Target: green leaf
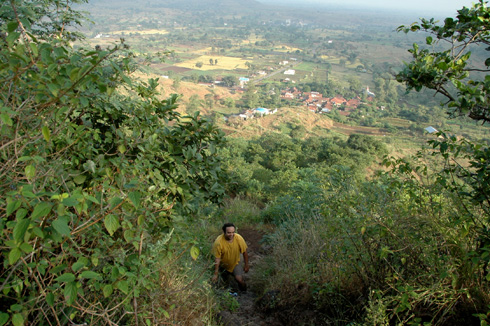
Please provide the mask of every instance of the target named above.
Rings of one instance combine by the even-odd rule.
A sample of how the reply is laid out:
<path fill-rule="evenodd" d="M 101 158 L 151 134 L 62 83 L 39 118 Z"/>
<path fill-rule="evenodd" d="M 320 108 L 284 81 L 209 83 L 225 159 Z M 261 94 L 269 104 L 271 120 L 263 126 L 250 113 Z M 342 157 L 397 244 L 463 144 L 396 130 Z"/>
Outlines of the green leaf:
<path fill-rule="evenodd" d="M 81 277 L 83 278 L 90 279 L 95 279 L 99 280 L 102 279 L 102 278 L 99 273 L 98 273 L 91 271 L 84 271 L 81 273 Z"/>
<path fill-rule="evenodd" d="M 83 164 L 83 166 L 85 169 L 85 170 L 90 172 L 95 173 L 96 165 L 92 160 L 88 160 L 87 162 Z"/>
<path fill-rule="evenodd" d="M 36 173 L 36 169 L 33 165 L 29 165 L 25 167 L 25 174 L 27 178 L 28 179 L 30 180 L 35 177 Z"/>
<path fill-rule="evenodd" d="M 124 154 L 126 152 L 126 148 L 124 144 L 120 144 L 119 146 L 118 144 L 118 151 L 122 154 Z"/>
<path fill-rule="evenodd" d="M 100 205 L 100 203 L 95 197 L 88 195 L 86 195 L 85 198 L 90 201 L 96 204 Z"/>
<path fill-rule="evenodd" d="M 66 269 L 67 267 L 67 265 L 66 264 L 62 264 L 57 266 L 56 266 L 49 271 L 50 273 L 55 274 Z"/>
<path fill-rule="evenodd" d="M 107 230 L 111 236 L 113 235 L 116 230 L 120 227 L 120 224 L 118 219 L 115 215 L 111 214 L 109 214 L 105 217 L 104 222 L 104 224 Z"/>
<path fill-rule="evenodd" d="M 129 243 L 133 240 L 134 236 L 134 230 L 129 230 L 129 229 L 124 231 L 124 235 L 123 235 L 125 240 L 126 240 L 127 243 Z"/>
<path fill-rule="evenodd" d="M 26 209 L 22 208 L 18 210 L 17 209 L 16 216 L 16 220 L 20 220 L 24 218 L 27 215 L 28 211 Z"/>
<path fill-rule="evenodd" d="M 64 293 L 65 299 L 68 305 L 70 305 L 74 303 L 76 301 L 78 292 L 76 284 L 76 282 L 70 282 L 65 284 Z"/>
<path fill-rule="evenodd" d="M 192 246 L 190 250 L 190 254 L 193 260 L 196 260 L 198 257 L 200 253 L 200 252 L 199 248 L 195 246 Z"/>
<path fill-rule="evenodd" d="M 55 97 L 58 96 L 60 88 L 61 87 L 57 84 L 51 83 L 50 82 L 47 86 L 49 90 Z"/>
<path fill-rule="evenodd" d="M 62 200 L 62 204 L 68 207 L 74 207 L 79 203 L 77 199 L 77 198 L 73 197 L 66 198 Z"/>
<path fill-rule="evenodd" d="M 7 39 L 6 39 L 10 47 L 11 46 L 12 46 L 14 41 L 18 39 L 21 34 L 18 32 L 11 32 L 7 37 Z"/>
<path fill-rule="evenodd" d="M 18 28 L 19 24 L 17 21 L 12 21 L 7 24 L 7 29 L 8 33 L 12 33 L 13 32 Z"/>
<path fill-rule="evenodd" d="M 123 200 L 123 199 L 119 197 L 115 197 L 113 198 L 109 201 L 110 203 L 110 208 L 112 209 L 119 205 Z"/>
<path fill-rule="evenodd" d="M 80 260 L 74 263 L 71 268 L 74 272 L 77 272 L 83 268 L 87 265 L 87 262 L 84 260 L 80 259 Z"/>
<path fill-rule="evenodd" d="M 6 324 L 9 319 L 9 314 L 5 313 L 1 312 L 3 313 L 0 313 L 0 326 L 2 326 Z"/>
<path fill-rule="evenodd" d="M 20 249 L 27 254 L 28 254 L 34 251 L 34 248 L 28 243 L 25 242 L 20 245 Z"/>
<path fill-rule="evenodd" d="M 72 273 L 65 273 L 55 279 L 58 282 L 63 283 L 61 282 L 66 282 L 66 283 L 75 281 L 75 275 Z"/>
<path fill-rule="evenodd" d="M 41 202 L 36 205 L 32 214 L 31 215 L 31 219 L 35 219 L 47 216 L 50 212 L 52 208 L 53 205 L 51 203 L 47 202 Z"/>
<path fill-rule="evenodd" d="M 13 126 L 13 121 L 10 116 L 6 113 L 5 112 L 0 114 L 0 120 L 5 124 L 9 126 Z"/>
<path fill-rule="evenodd" d="M 12 201 L 9 197 L 7 200 L 8 205 L 7 203 L 6 215 L 7 217 L 9 216 L 20 207 L 21 203 L 21 201 L 20 200 L 16 200 Z"/>
<path fill-rule="evenodd" d="M 103 289 L 103 294 L 105 298 L 106 296 L 106 298 L 112 295 L 113 292 L 113 288 L 111 284 L 106 284 L 108 285 L 105 285 Z"/>
<path fill-rule="evenodd" d="M 12 265 L 16 263 L 20 258 L 22 254 L 20 248 L 14 248 L 10 251 L 9 256 L 9 264 Z"/>
<path fill-rule="evenodd" d="M 73 82 L 77 80 L 78 79 L 78 75 L 80 68 L 77 67 L 77 68 L 72 69 L 69 76 L 71 81 Z"/>
<path fill-rule="evenodd" d="M 34 227 L 32 230 L 33 234 L 35 234 L 37 237 L 44 238 L 45 235 L 42 229 L 38 227 Z"/>
<path fill-rule="evenodd" d="M 82 175 L 77 175 L 77 176 L 73 178 L 73 181 L 77 184 L 79 185 L 80 184 L 84 183 L 85 179 L 86 181 L 86 176 Z"/>
<path fill-rule="evenodd" d="M 42 132 L 44 139 L 48 142 L 50 141 L 51 133 L 50 135 L 50 130 L 47 126 L 43 126 L 42 128 Z"/>
<path fill-rule="evenodd" d="M 12 324 L 15 326 L 24 326 L 25 320 L 24 322 L 24 318 L 21 313 L 17 313 L 12 316 Z"/>
<path fill-rule="evenodd" d="M 53 228 L 60 234 L 64 236 L 69 236 L 71 232 L 71 230 L 68 225 L 66 220 L 61 219 L 59 218 L 55 220 L 52 223 Z"/>
<path fill-rule="evenodd" d="M 116 283 L 116 287 L 125 294 L 128 294 L 129 290 L 128 282 L 123 280 Z"/>
<path fill-rule="evenodd" d="M 13 230 L 13 235 L 14 239 L 16 242 L 20 242 L 22 241 L 27 230 L 30 224 L 30 220 L 28 219 L 22 219 L 18 221 L 17 222 Z"/>
<path fill-rule="evenodd" d="M 128 196 L 136 208 L 138 208 L 140 207 L 141 199 L 141 193 L 137 191 L 133 192 L 130 192 Z"/>
<path fill-rule="evenodd" d="M 13 304 L 10 306 L 10 310 L 13 312 L 21 312 L 23 310 L 23 306 L 20 304 Z"/>
<path fill-rule="evenodd" d="M 54 298 L 55 300 L 54 294 L 52 292 L 48 292 L 50 293 L 47 293 L 46 298 L 46 302 L 47 302 L 49 306 L 53 307 L 54 303 Z"/>
<path fill-rule="evenodd" d="M 29 48 L 30 46 L 32 53 L 35 54 L 33 55 L 37 57 L 38 55 L 38 48 L 36 43 L 32 42 L 30 42 L 29 44 Z"/>

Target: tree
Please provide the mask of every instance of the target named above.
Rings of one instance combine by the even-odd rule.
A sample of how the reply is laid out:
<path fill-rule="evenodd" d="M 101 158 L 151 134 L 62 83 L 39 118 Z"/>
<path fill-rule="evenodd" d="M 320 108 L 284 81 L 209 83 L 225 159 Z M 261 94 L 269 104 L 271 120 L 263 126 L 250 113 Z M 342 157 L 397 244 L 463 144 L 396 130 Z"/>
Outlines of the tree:
<path fill-rule="evenodd" d="M 215 95 L 211 93 L 207 93 L 204 98 L 204 102 L 205 104 L 208 109 L 212 109 L 213 108 L 215 104 L 215 100 L 214 99 Z"/>
<path fill-rule="evenodd" d="M 470 8 L 465 7 L 458 11 L 456 18 L 446 18 L 440 27 L 434 19 L 422 19 L 420 23 L 414 23 L 409 26 L 401 26 L 397 29 L 406 33 L 422 31 L 427 32 L 426 44 L 429 48 L 422 48 L 416 43 L 410 51 L 413 57 L 413 61 L 406 65 L 405 69 L 397 75 L 397 80 L 406 84 L 409 90 L 414 89 L 419 92 L 424 86 L 444 96 L 453 116 L 466 115 L 475 120 L 485 122 L 490 122 L 490 85 L 487 80 L 487 74 L 490 70 L 490 58 L 476 58 L 481 61 L 470 60 L 472 47 L 480 45 L 485 46 L 487 52 L 490 41 L 490 35 L 487 31 L 490 25 L 489 10 L 486 6 L 486 2 L 481 0 Z M 450 45 L 447 49 L 440 51 L 430 51 L 437 45 L 446 45 Z M 481 72 L 475 75 L 471 72 Z"/>
<path fill-rule="evenodd" d="M 358 56 L 358 53 L 354 52 L 350 52 L 352 53 L 349 53 L 348 57 L 348 61 L 352 64 L 354 64 Z"/>
<path fill-rule="evenodd" d="M 470 59 L 473 49 L 479 45 L 484 46 L 485 51 L 489 51 L 490 37 L 488 30 L 490 26 L 490 10 L 486 6 L 486 2 L 481 0 L 469 8 L 465 7 L 458 11 L 456 18 L 445 18 L 443 26 L 433 19 L 421 19 L 421 23 L 414 23 L 409 26 L 401 26 L 397 29 L 406 33 L 423 31 L 429 34 L 425 41 L 427 48 L 423 48 L 416 43 L 410 51 L 414 59 L 397 75 L 397 80 L 406 84 L 408 90 L 420 91 L 426 88 L 444 96 L 447 101 L 440 106 L 447 106 L 450 117 L 465 116 L 483 123 L 490 122 L 490 91 L 489 74 L 490 60 L 487 55 Z M 444 164 L 437 172 L 435 183 L 449 194 L 445 199 L 449 203 L 452 197 L 457 198 L 459 205 L 453 208 L 458 211 L 454 218 L 454 226 L 461 235 L 457 240 L 468 248 L 458 259 L 473 271 L 467 283 L 482 285 L 482 280 L 489 275 L 490 234 L 489 230 L 490 216 L 490 151 L 487 144 L 474 143 L 466 139 L 453 136 L 440 132 L 440 138 L 429 141 L 433 155 L 443 160 Z M 418 166 L 413 168 L 406 162 L 398 163 L 398 169 L 406 172 L 423 171 L 428 174 L 424 161 Z M 487 324 L 488 320 L 483 313 L 482 324 Z"/>
<path fill-rule="evenodd" d="M 238 78 L 236 76 L 228 75 L 226 76 L 224 76 L 222 80 L 223 85 L 225 85 L 227 87 L 232 87 L 238 84 Z"/>
<path fill-rule="evenodd" d="M 257 92 L 257 89 L 254 84 L 249 84 L 247 89 L 243 95 L 243 97 L 244 105 L 249 108 L 253 108 L 257 107 L 259 99 L 259 96 Z"/>
<path fill-rule="evenodd" d="M 207 202 L 220 202 L 224 191 L 220 180 L 223 176 L 217 154 L 223 135 L 216 127 L 197 115 L 182 120 L 176 109 L 177 96 L 162 100 L 157 90 L 159 86 L 157 79 L 137 80 L 131 74 L 138 68 L 124 42 L 106 49 L 73 49 L 70 44 L 80 37 L 69 26 L 82 23 L 82 17 L 70 7 L 79 1 L 34 0 L 30 1 L 11 0 L 0 3 L 0 138 L 0 224 L 1 228 L 0 241 L 1 324 L 25 325 L 95 324 L 100 325 L 129 324 L 145 324 L 151 310 L 152 299 L 158 292 L 160 279 L 159 264 L 167 255 L 168 241 L 180 241 L 172 236 L 178 228 L 173 221 L 176 216 L 189 216 Z M 152 318 L 157 324 L 164 324 L 164 313 L 155 313 Z"/>

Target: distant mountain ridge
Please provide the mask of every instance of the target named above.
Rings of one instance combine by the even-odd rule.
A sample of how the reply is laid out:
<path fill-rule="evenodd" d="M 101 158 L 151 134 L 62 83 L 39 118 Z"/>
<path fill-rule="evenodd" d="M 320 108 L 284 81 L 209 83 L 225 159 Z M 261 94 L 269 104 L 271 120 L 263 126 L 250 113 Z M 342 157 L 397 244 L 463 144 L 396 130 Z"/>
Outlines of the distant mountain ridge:
<path fill-rule="evenodd" d="M 180 10 L 187 9 L 195 11 L 198 10 L 217 10 L 221 11 L 226 10 L 253 10 L 258 9 L 264 5 L 255 0 L 91 0 L 90 4 L 100 7 L 112 7 L 112 8 L 120 6 L 137 8 L 141 9 L 160 8 L 167 8 Z"/>

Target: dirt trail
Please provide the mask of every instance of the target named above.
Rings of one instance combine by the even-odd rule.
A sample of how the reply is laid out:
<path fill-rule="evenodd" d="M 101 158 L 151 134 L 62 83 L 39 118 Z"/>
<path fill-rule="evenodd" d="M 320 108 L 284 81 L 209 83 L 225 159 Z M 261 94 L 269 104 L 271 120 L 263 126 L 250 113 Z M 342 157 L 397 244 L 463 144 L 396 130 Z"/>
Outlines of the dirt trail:
<path fill-rule="evenodd" d="M 224 311 L 220 312 L 221 322 L 226 326 L 280 326 L 285 325 L 272 316 L 268 315 L 260 310 L 256 305 L 257 295 L 253 290 L 254 265 L 263 255 L 263 251 L 260 242 L 263 236 L 263 234 L 256 230 L 251 228 L 239 228 L 238 233 L 243 236 L 248 246 L 250 269 L 249 273 L 245 274 L 245 280 L 248 286 L 247 292 L 238 294 L 237 299 L 239 306 L 235 311 Z"/>

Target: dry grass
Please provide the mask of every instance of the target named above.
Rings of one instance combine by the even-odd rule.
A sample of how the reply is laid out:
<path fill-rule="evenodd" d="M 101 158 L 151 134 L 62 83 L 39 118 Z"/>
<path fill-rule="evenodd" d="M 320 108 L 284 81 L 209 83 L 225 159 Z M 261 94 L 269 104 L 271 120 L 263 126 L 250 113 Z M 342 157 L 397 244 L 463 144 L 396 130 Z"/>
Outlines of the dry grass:
<path fill-rule="evenodd" d="M 147 307 L 153 312 L 151 319 L 152 325 L 179 325 L 190 326 L 213 325 L 214 314 L 214 310 L 217 304 L 210 283 L 203 279 L 206 275 L 205 270 L 205 266 L 195 264 L 195 266 L 176 266 L 179 264 L 171 264 L 166 266 L 160 272 L 160 288 L 153 292 L 153 297 L 151 301 L 151 307 Z"/>
<path fill-rule="evenodd" d="M 274 48 L 274 51 L 281 52 L 293 52 L 298 51 L 296 50 L 302 51 L 302 49 L 294 47 L 292 47 L 285 45 L 279 45 Z"/>
<path fill-rule="evenodd" d="M 245 63 L 249 60 L 245 59 L 236 57 L 202 55 L 197 58 L 193 59 L 180 63 L 176 64 L 176 66 L 205 71 L 210 70 L 227 70 L 244 69 L 248 69 Z M 199 62 L 203 63 L 203 67 L 199 68 L 195 65 Z M 213 61 L 213 65 L 210 64 L 210 60 L 214 60 Z M 214 64 L 215 60 L 217 60 L 217 64 Z M 202 49 L 198 51 L 203 51 Z"/>
<path fill-rule="evenodd" d="M 130 34 L 151 35 L 156 35 L 156 34 L 160 35 L 164 35 L 170 33 L 166 30 L 152 29 L 148 29 L 146 30 L 121 30 L 110 32 L 110 34 Z"/>

